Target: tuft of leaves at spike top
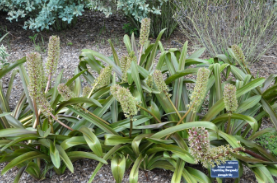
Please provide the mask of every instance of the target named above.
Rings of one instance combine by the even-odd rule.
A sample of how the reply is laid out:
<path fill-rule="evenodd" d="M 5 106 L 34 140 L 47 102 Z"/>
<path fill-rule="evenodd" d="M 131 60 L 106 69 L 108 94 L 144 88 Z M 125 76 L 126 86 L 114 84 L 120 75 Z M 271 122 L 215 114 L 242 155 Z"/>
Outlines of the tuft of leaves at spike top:
<path fill-rule="evenodd" d="M 119 85 L 112 85 L 110 89 L 111 93 L 120 104 L 124 113 L 125 117 L 129 118 L 137 114 L 138 110 L 136 105 L 138 104 L 138 103 L 135 98 L 134 98 L 129 90 L 129 89 L 122 87 Z"/>
<path fill-rule="evenodd" d="M 48 51 L 48 55 L 46 65 L 46 73 L 51 76 L 55 73 L 57 69 L 57 65 L 60 57 L 60 38 L 57 36 L 52 36 L 49 38 Z"/>
<path fill-rule="evenodd" d="M 139 42 L 141 46 L 145 44 L 148 40 L 150 31 L 150 27 L 151 19 L 149 18 L 144 18 L 144 20 L 143 18 L 141 22 L 140 37 Z"/>
<path fill-rule="evenodd" d="M 230 84 L 226 84 L 224 87 L 224 91 L 223 96 L 224 103 L 226 110 L 230 112 L 234 112 L 236 111 L 238 107 L 238 103 L 236 97 L 236 87 L 234 85 Z"/>
<path fill-rule="evenodd" d="M 205 96 L 207 89 L 208 79 L 210 74 L 210 70 L 205 68 L 200 68 L 197 73 L 197 77 L 195 86 L 192 94 L 191 95 L 191 107 L 193 104 L 194 113 L 195 111 L 195 109 L 200 105 L 201 105 L 202 100 L 206 97 Z"/>
<path fill-rule="evenodd" d="M 102 87 L 110 84 L 110 79 L 112 71 L 112 66 L 108 65 L 110 66 L 107 66 L 103 69 L 101 69 L 100 74 L 95 80 L 93 84 L 93 87 L 96 89 L 98 89 Z"/>
<path fill-rule="evenodd" d="M 45 81 L 43 67 L 41 55 L 38 53 L 34 52 L 26 55 L 26 60 L 29 78 L 30 79 L 28 87 L 29 93 L 32 98 L 35 99 L 41 95 L 43 88 L 45 85 Z"/>
<path fill-rule="evenodd" d="M 154 81 L 157 87 L 160 92 L 164 92 L 166 94 L 164 95 L 170 96 L 168 87 L 167 86 L 163 78 L 162 72 L 159 70 L 155 70 L 153 74 Z"/>
<path fill-rule="evenodd" d="M 57 88 L 57 89 L 59 93 L 63 98 L 66 102 L 68 100 L 75 97 L 75 94 L 71 91 L 69 87 L 62 83 L 63 84 L 59 84 Z"/>
<path fill-rule="evenodd" d="M 232 45 L 231 48 L 235 56 L 236 60 L 240 62 L 240 63 L 244 65 L 246 64 L 246 60 L 242 50 L 238 45 Z"/>

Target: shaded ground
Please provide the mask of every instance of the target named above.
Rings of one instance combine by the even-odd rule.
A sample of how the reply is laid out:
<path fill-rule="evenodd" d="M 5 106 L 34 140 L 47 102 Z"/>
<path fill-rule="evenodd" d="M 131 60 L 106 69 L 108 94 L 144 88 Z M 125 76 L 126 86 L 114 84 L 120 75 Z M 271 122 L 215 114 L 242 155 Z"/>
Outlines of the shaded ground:
<path fill-rule="evenodd" d="M 35 43 L 28 37 L 37 34 L 29 30 L 22 30 L 23 22 L 13 23 L 9 23 L 4 17 L 0 15 L 0 31 L 6 29 L 12 34 L 3 42 L 8 47 L 8 52 L 12 55 L 8 58 L 11 62 L 21 58 L 30 52 L 35 50 L 41 53 L 45 61 L 47 54 L 47 44 L 50 35 L 59 35 L 61 39 L 61 58 L 58 67 L 59 72 L 63 70 L 65 81 L 72 76 L 79 62 L 78 58 L 82 49 L 91 49 L 99 52 L 107 56 L 111 56 L 112 52 L 107 40 L 111 39 L 120 58 L 127 53 L 122 40 L 124 35 L 123 25 L 128 21 L 120 15 L 116 15 L 106 18 L 100 14 L 92 12 L 87 12 L 78 19 L 77 25 L 72 29 L 59 32 L 51 31 L 45 31 L 38 34 Z M 67 169 L 64 175 L 59 176 L 52 172 L 47 175 L 48 178 L 41 182 L 72 182 L 77 183 L 86 182 L 97 165 L 97 162 L 90 160 L 81 160 L 74 163 L 75 173 L 71 174 Z M 277 51 L 275 47 L 269 51 L 260 61 L 251 65 L 251 72 L 262 76 L 266 77 L 270 74 L 277 74 Z M 147 173 L 149 178 L 147 179 L 144 172 L 140 171 L 139 176 L 139 182 L 160 182 L 165 183 L 171 181 L 172 173 L 168 171 L 159 170 L 155 170 Z M 180 48 L 187 39 L 180 32 L 176 31 L 169 40 L 162 40 L 165 48 L 175 47 Z M 97 175 L 94 182 L 114 182 L 109 165 L 102 168 Z M 15 81 L 9 106 L 13 106 L 19 98 L 22 88 L 19 76 L 17 74 Z M 17 172 L 16 167 L 4 175 L 0 177 L 0 183 L 12 182 Z M 245 170 L 244 176 L 241 181 L 248 183 L 256 182 L 254 175 L 251 171 Z M 20 182 L 38 182 L 30 176 L 25 173 Z M 9 80 L 9 76 L 3 78 L 4 88 L 6 88 Z M 189 54 L 193 52 L 195 45 L 189 43 Z M 272 125 L 265 120 L 264 127 Z M 125 175 L 124 182 L 128 182 L 128 175 Z M 0 172 L 5 164 L 0 165 Z M 155 41 L 151 37 L 150 41 Z"/>

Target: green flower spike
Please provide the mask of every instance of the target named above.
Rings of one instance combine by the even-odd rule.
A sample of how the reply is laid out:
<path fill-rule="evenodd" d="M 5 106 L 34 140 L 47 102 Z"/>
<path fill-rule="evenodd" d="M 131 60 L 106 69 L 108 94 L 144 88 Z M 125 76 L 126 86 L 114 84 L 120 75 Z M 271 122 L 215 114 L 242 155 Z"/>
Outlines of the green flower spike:
<path fill-rule="evenodd" d="M 121 63 L 122 74 L 123 72 L 122 76 L 122 80 L 123 82 L 127 82 L 127 72 L 131 66 L 132 58 L 127 56 L 124 56 L 123 58 L 122 56 Z"/>
<path fill-rule="evenodd" d="M 52 109 L 50 103 L 48 102 L 44 93 L 42 91 L 41 96 L 37 97 L 36 101 L 38 105 L 39 108 L 44 115 L 48 117 L 53 113 L 51 113 Z"/>
<path fill-rule="evenodd" d="M 236 111 L 238 107 L 238 103 L 236 97 L 236 87 L 234 85 L 230 84 L 226 84 L 224 88 L 223 99 L 224 99 L 224 103 L 226 110 L 230 112 L 234 112 Z"/>
<path fill-rule="evenodd" d="M 26 60 L 29 78 L 30 79 L 28 88 L 30 96 L 34 99 L 38 98 L 41 95 L 43 87 L 45 86 L 44 74 L 41 56 L 40 54 L 35 52 L 36 53 L 31 53 L 26 55 Z"/>
<path fill-rule="evenodd" d="M 196 82 L 193 93 L 192 92 L 191 99 L 191 107 L 193 104 L 193 109 L 195 110 L 201 103 L 205 96 L 207 89 L 208 79 L 210 74 L 210 70 L 205 68 L 200 68 L 197 73 L 197 77 Z"/>
<path fill-rule="evenodd" d="M 60 57 L 60 38 L 57 36 L 51 36 L 49 40 L 48 49 L 48 56 L 46 64 L 46 73 L 51 76 L 56 72 L 58 61 Z"/>
<path fill-rule="evenodd" d="M 115 85 L 110 87 L 112 88 L 110 89 L 111 93 L 115 98 L 118 102 L 119 101 L 125 116 L 126 117 L 131 117 L 137 114 L 138 111 L 136 106 L 138 103 L 134 97 L 132 95 L 128 89 L 120 86 L 121 85 Z"/>
<path fill-rule="evenodd" d="M 138 110 L 136 105 L 138 104 L 138 103 L 134 97 L 132 95 L 129 90 L 119 85 L 112 85 L 110 89 L 111 93 L 115 98 L 118 102 L 119 101 L 125 116 L 125 117 L 130 119 L 130 127 L 129 136 L 131 139 L 133 126 L 133 120 L 134 122 L 133 116 L 137 114 Z"/>
<path fill-rule="evenodd" d="M 161 72 L 162 71 L 156 70 L 155 70 L 153 74 L 154 81 L 157 87 L 160 92 L 164 92 L 168 97 L 169 95 L 169 90 L 165 82 L 164 81 L 163 76 Z"/>
<path fill-rule="evenodd" d="M 246 62 L 245 60 L 245 57 L 241 48 L 237 45 L 232 45 L 231 48 L 235 56 L 236 60 L 243 64 L 244 66 Z"/>
<path fill-rule="evenodd" d="M 87 97 L 88 96 L 90 91 L 91 91 L 91 88 L 89 86 L 85 86 L 83 89 L 82 95 L 84 96 L 82 97 Z"/>
<path fill-rule="evenodd" d="M 112 66 L 106 66 L 105 68 L 101 70 L 100 74 L 95 80 L 93 85 L 94 89 L 98 89 L 102 87 L 110 84 L 110 79 L 112 70 Z"/>
<path fill-rule="evenodd" d="M 150 27 L 151 19 L 147 18 L 143 18 L 145 19 L 142 19 L 141 24 L 140 34 L 140 38 L 139 42 L 141 46 L 145 44 L 148 39 L 150 31 Z"/>
<path fill-rule="evenodd" d="M 58 90 L 58 91 L 65 101 L 69 100 L 70 99 L 75 97 L 75 95 L 69 88 L 69 87 L 64 84 L 59 84 L 57 88 Z"/>
<path fill-rule="evenodd" d="M 216 166 L 214 164 L 215 162 L 218 166 L 219 165 L 223 163 L 227 160 L 232 159 L 232 153 L 240 154 L 239 153 L 239 151 L 244 149 L 240 147 L 235 149 L 232 148 L 228 145 L 224 146 L 220 146 L 212 148 L 210 146 L 209 134 L 207 130 L 203 127 L 194 127 L 190 129 L 188 133 L 189 135 L 188 139 L 189 143 L 189 147 L 191 154 L 194 158 L 196 162 L 200 162 L 204 165 L 203 166 L 207 168 L 211 165 L 212 167 Z"/>

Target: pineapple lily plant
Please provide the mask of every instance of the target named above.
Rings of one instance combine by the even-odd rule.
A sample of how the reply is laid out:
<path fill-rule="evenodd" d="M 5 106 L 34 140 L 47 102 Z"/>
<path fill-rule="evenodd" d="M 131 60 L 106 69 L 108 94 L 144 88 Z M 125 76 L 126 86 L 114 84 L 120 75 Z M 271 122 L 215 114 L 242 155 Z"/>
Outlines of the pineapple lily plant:
<path fill-rule="evenodd" d="M 113 59 L 92 50 L 84 49 L 79 57 L 80 62 L 74 76 L 65 82 L 61 71 L 55 79 L 54 85 L 51 86 L 52 77 L 55 73 L 59 56 L 59 38 L 54 36 L 50 38 L 46 72 L 43 71 L 41 56 L 37 53 L 31 53 L 2 70 L 0 74 L 0 79 L 11 71 L 12 75 L 7 92 L 0 90 L 0 162 L 9 162 L 0 174 L 4 174 L 15 166 L 20 168 L 14 182 L 18 182 L 24 171 L 40 180 L 45 178 L 45 174 L 50 170 L 54 170 L 58 174 L 62 174 L 67 168 L 74 173 L 73 161 L 83 158 L 93 159 L 99 162 L 88 182 L 92 182 L 99 169 L 110 160 L 111 170 L 116 181 L 120 183 L 129 168 L 129 182 L 138 182 L 138 170 L 166 169 L 173 172 L 172 182 L 180 182 L 182 178 L 189 182 L 213 182 L 212 178 L 194 167 L 199 163 L 209 170 L 215 162 L 219 164 L 230 159 L 239 161 L 240 177 L 243 173 L 243 164 L 252 170 L 259 182 L 274 182 L 272 177 L 277 175 L 276 157 L 262 147 L 255 143 L 255 139 L 267 132 L 277 131 L 271 128 L 260 130 L 261 120 L 264 116 L 269 116 L 273 124 L 277 127 L 276 104 L 276 76 L 272 75 L 266 79 L 252 76 L 243 59 L 243 53 L 235 46 L 229 49 L 230 57 L 219 55 L 215 59 L 216 63 L 212 64 L 199 58 L 205 50 L 201 49 L 188 56 L 186 42 L 181 50 L 174 48 L 165 50 L 160 40 L 164 30 L 159 35 L 154 44 L 148 41 L 149 27 L 144 25 L 139 50 L 134 35 L 130 37 L 125 35 L 123 40 L 128 52 L 126 56 L 119 58 L 111 41 L 109 40 L 113 53 Z M 8 100 L 13 83 L 14 75 L 19 72 L 24 87 L 24 91 L 14 109 L 10 109 Z M 85 78 L 88 85 L 82 88 L 81 76 Z M 96 71 L 99 75 L 96 79 L 90 72 Z M 28 74 L 22 63 L 27 62 Z M 192 92 L 188 86 L 195 85 Z M 151 20 L 141 21 L 147 23 Z M 192 75 L 197 77 L 193 79 Z M 240 178 L 235 181 L 239 182 Z"/>

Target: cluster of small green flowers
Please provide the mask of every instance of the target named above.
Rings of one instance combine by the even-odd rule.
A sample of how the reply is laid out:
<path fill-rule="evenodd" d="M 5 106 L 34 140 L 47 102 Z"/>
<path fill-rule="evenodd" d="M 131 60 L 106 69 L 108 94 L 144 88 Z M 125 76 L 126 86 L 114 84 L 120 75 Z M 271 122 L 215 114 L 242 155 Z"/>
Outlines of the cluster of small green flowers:
<path fill-rule="evenodd" d="M 236 111 L 238 107 L 238 103 L 236 97 L 236 87 L 234 85 L 230 84 L 226 84 L 224 88 L 223 99 L 224 99 L 224 103 L 226 110 L 230 112 L 234 112 Z"/>
<path fill-rule="evenodd" d="M 46 64 L 46 72 L 47 74 L 52 76 L 56 71 L 58 62 L 60 57 L 60 38 L 57 36 L 52 36 L 49 38 L 48 51 L 48 56 Z"/>
<path fill-rule="evenodd" d="M 243 64 L 247 63 L 245 61 L 245 57 L 241 48 L 237 45 L 232 45 L 231 48 L 237 60 Z"/>
<path fill-rule="evenodd" d="M 91 90 L 92 89 L 88 86 L 85 86 L 83 89 L 82 95 L 84 96 L 82 97 L 87 97 L 89 94 Z"/>
<path fill-rule="evenodd" d="M 137 114 L 138 111 L 136 106 L 138 103 L 134 97 L 132 95 L 128 89 L 120 86 L 121 85 L 112 85 L 110 89 L 111 93 L 115 98 L 116 100 L 120 102 L 122 109 L 126 118 L 131 117 Z"/>
<path fill-rule="evenodd" d="M 141 46 L 145 44 L 148 39 L 150 31 L 150 27 L 151 19 L 147 18 L 143 18 L 145 19 L 142 19 L 141 24 L 140 34 L 140 38 L 139 42 Z"/>
<path fill-rule="evenodd" d="M 110 66 L 107 66 L 103 69 L 101 70 L 100 74 L 95 80 L 93 86 L 96 89 L 98 89 L 102 87 L 110 84 L 110 79 L 112 71 L 112 66 L 108 65 Z"/>
<path fill-rule="evenodd" d="M 28 88 L 30 96 L 35 100 L 42 112 L 45 116 L 50 116 L 51 112 L 51 107 L 49 103 L 46 98 L 43 88 L 45 86 L 44 73 L 42 61 L 41 56 L 39 53 L 32 53 L 26 55 L 26 60 L 28 71 L 29 79 L 29 84 Z"/>
<path fill-rule="evenodd" d="M 65 101 L 69 100 L 70 99 L 75 97 L 75 95 L 69 88 L 69 87 L 62 83 L 63 84 L 59 84 L 57 88 L 58 91 Z"/>
<path fill-rule="evenodd" d="M 122 76 L 122 80 L 123 82 L 127 82 L 127 72 L 131 66 L 132 58 L 128 56 L 124 56 L 123 58 L 122 56 L 121 63 L 122 74 L 123 72 Z"/>
<path fill-rule="evenodd" d="M 215 147 L 210 149 L 209 156 L 210 158 L 207 159 L 210 160 L 206 162 L 204 166 L 212 165 L 214 168 L 215 164 L 218 165 L 223 164 L 228 160 L 232 159 L 232 154 L 230 153 L 238 153 L 233 150 L 233 148 L 231 148 L 229 144 L 225 146 L 222 145 L 222 146 Z"/>
<path fill-rule="evenodd" d="M 39 108 L 44 115 L 48 117 L 51 115 L 51 111 L 52 111 L 50 103 L 48 102 L 44 93 L 43 94 L 42 92 L 40 97 L 37 97 L 36 101 L 38 105 Z"/>
<path fill-rule="evenodd" d="M 28 88 L 30 96 L 34 99 L 35 99 L 41 95 L 43 88 L 45 84 L 45 81 L 43 67 L 41 55 L 38 53 L 34 52 L 26 55 L 26 60 L 28 71 L 29 79 L 30 79 Z"/>
<path fill-rule="evenodd" d="M 151 75 L 149 75 L 146 80 L 146 83 L 149 88 L 153 88 L 153 76 Z"/>
<path fill-rule="evenodd" d="M 239 152 L 232 149 L 229 145 L 225 146 L 220 146 L 212 148 L 210 146 L 209 135 L 207 130 L 203 127 L 196 128 L 194 127 L 189 130 L 189 136 L 188 138 L 190 149 L 191 154 L 194 158 L 196 162 L 201 162 L 204 167 L 215 166 L 215 164 L 219 165 L 223 163 L 227 160 L 232 158 L 231 152 L 232 153 L 239 153 Z"/>
<path fill-rule="evenodd" d="M 201 102 L 205 97 L 205 96 L 207 89 L 208 79 L 210 74 L 210 70 L 205 68 L 200 68 L 197 73 L 196 85 L 195 86 L 192 94 L 191 95 L 191 106 L 193 103 L 193 110 L 195 113 L 195 109 L 201 104 Z"/>
<path fill-rule="evenodd" d="M 209 135 L 208 132 L 204 127 L 198 128 L 193 127 L 193 128 L 189 130 L 189 138 L 188 138 L 191 154 L 195 159 L 198 162 L 205 162 L 206 160 L 206 155 L 209 153 L 210 147 Z"/>
<path fill-rule="evenodd" d="M 164 81 L 163 76 L 160 70 L 155 70 L 153 74 L 154 81 L 157 87 L 160 92 L 164 92 L 167 96 L 171 96 L 170 95 L 169 92 L 168 94 L 169 90 L 165 82 Z"/>

